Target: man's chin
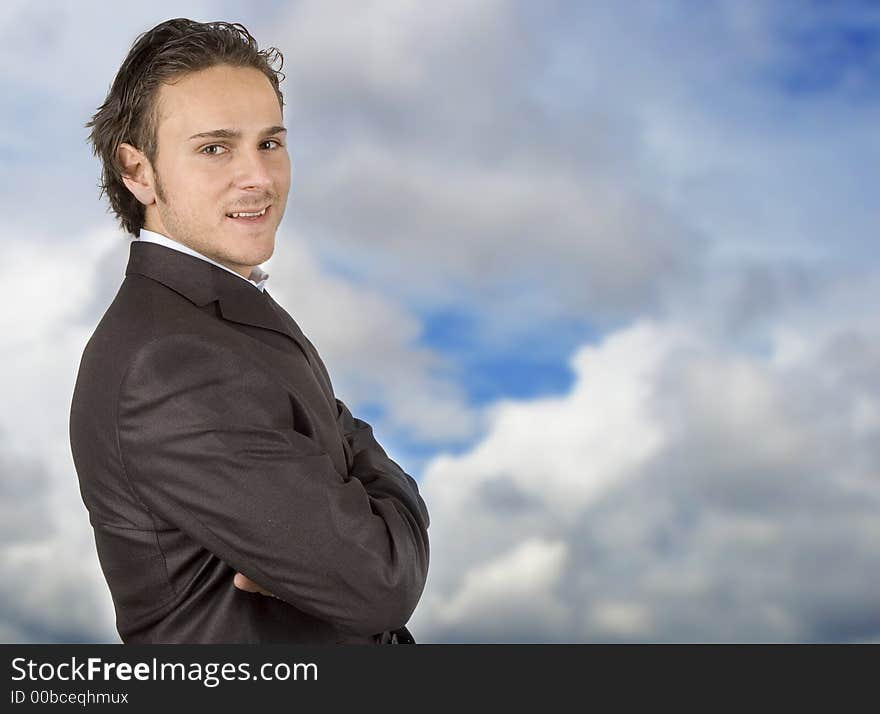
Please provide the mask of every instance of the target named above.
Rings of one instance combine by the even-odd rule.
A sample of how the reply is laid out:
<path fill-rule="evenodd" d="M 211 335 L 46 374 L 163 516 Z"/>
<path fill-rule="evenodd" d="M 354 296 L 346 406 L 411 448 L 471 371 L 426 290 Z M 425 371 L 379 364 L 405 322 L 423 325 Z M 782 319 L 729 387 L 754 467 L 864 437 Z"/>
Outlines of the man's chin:
<path fill-rule="evenodd" d="M 240 266 L 257 266 L 262 264 L 270 259 L 274 252 L 274 248 L 271 250 L 256 252 L 250 252 L 243 254 L 234 254 L 229 256 L 224 262 L 228 263 L 233 262 Z"/>
<path fill-rule="evenodd" d="M 258 264 L 268 259 L 274 253 L 275 243 L 274 233 L 270 235 L 250 236 L 224 236 L 223 246 L 217 246 L 224 256 L 241 264 Z"/>

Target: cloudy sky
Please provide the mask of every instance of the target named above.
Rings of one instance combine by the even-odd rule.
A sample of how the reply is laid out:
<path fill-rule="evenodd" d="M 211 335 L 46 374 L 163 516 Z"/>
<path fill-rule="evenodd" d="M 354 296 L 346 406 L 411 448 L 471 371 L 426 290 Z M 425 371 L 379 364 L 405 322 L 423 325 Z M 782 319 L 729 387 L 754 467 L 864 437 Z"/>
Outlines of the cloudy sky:
<path fill-rule="evenodd" d="M 78 489 L 67 433 L 70 399 L 82 349 L 122 281 L 130 243 L 97 196 L 98 165 L 88 148 L 85 128 L 137 34 L 170 17 L 243 22 L 261 43 L 282 50 L 293 184 L 267 287 L 322 351 L 339 397 L 372 425 L 388 452 L 417 479 L 431 515 L 431 567 L 425 593 L 409 625 L 419 642 L 673 642 L 880 641 L 880 262 L 877 201 L 869 198 L 880 184 L 880 8 L 865 2 L 515 2 L 504 0 L 329 2 L 154 2 L 147 4 L 25 1 L 0 7 L 2 113 L 0 219 L 0 356 L 0 475 L 0 642 L 117 642 L 113 610 Z"/>

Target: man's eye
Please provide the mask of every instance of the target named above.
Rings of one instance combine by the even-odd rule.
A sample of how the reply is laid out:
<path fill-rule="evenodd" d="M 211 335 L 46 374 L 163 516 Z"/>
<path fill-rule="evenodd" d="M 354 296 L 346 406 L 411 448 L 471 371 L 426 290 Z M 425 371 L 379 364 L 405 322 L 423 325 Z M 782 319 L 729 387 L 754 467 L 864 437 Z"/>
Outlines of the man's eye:
<path fill-rule="evenodd" d="M 277 148 L 283 146 L 279 141 L 274 139 L 263 141 L 262 144 L 266 144 L 273 143 L 277 146 L 274 148 Z"/>
<path fill-rule="evenodd" d="M 217 152 L 207 151 L 210 149 L 223 149 L 224 147 L 217 145 L 209 145 L 202 148 L 200 153 L 204 153 L 208 155 L 212 155 L 215 156 L 220 154 Z"/>

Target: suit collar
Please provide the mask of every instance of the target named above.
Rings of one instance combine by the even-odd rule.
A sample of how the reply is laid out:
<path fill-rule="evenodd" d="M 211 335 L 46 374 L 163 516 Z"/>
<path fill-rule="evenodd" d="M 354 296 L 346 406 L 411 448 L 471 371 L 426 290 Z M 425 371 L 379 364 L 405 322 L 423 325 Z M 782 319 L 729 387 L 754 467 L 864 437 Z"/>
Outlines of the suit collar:
<path fill-rule="evenodd" d="M 177 241 L 163 234 L 141 228 L 135 240 L 155 243 L 195 257 L 205 261 L 254 284 L 262 290 L 270 276 L 258 266 L 254 266 L 251 273 L 247 278 L 218 262 L 184 244 Z"/>
<path fill-rule="evenodd" d="M 251 283 L 207 261 L 156 243 L 135 240 L 131 242 L 129 259 L 125 274 L 138 274 L 159 282 L 185 297 L 197 306 L 202 307 L 217 300 L 222 317 L 227 320 L 273 330 L 286 335 L 298 343 L 304 352 L 305 338 L 298 326 L 277 304 L 266 291 L 262 291 Z"/>

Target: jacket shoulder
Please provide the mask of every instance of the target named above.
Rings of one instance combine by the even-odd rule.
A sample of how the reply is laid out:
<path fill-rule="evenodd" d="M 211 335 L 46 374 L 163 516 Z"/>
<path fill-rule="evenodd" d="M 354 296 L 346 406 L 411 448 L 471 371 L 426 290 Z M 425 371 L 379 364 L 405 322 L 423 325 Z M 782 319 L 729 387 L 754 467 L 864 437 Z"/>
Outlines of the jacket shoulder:
<path fill-rule="evenodd" d="M 180 294 L 149 278 L 133 273 L 125 278 L 114 298 L 99 321 L 84 349 L 83 360 L 102 362 L 110 357 L 115 363 L 126 360 L 130 355 L 155 339 L 167 335 L 201 330 L 217 317 L 216 303 L 199 307 Z"/>

